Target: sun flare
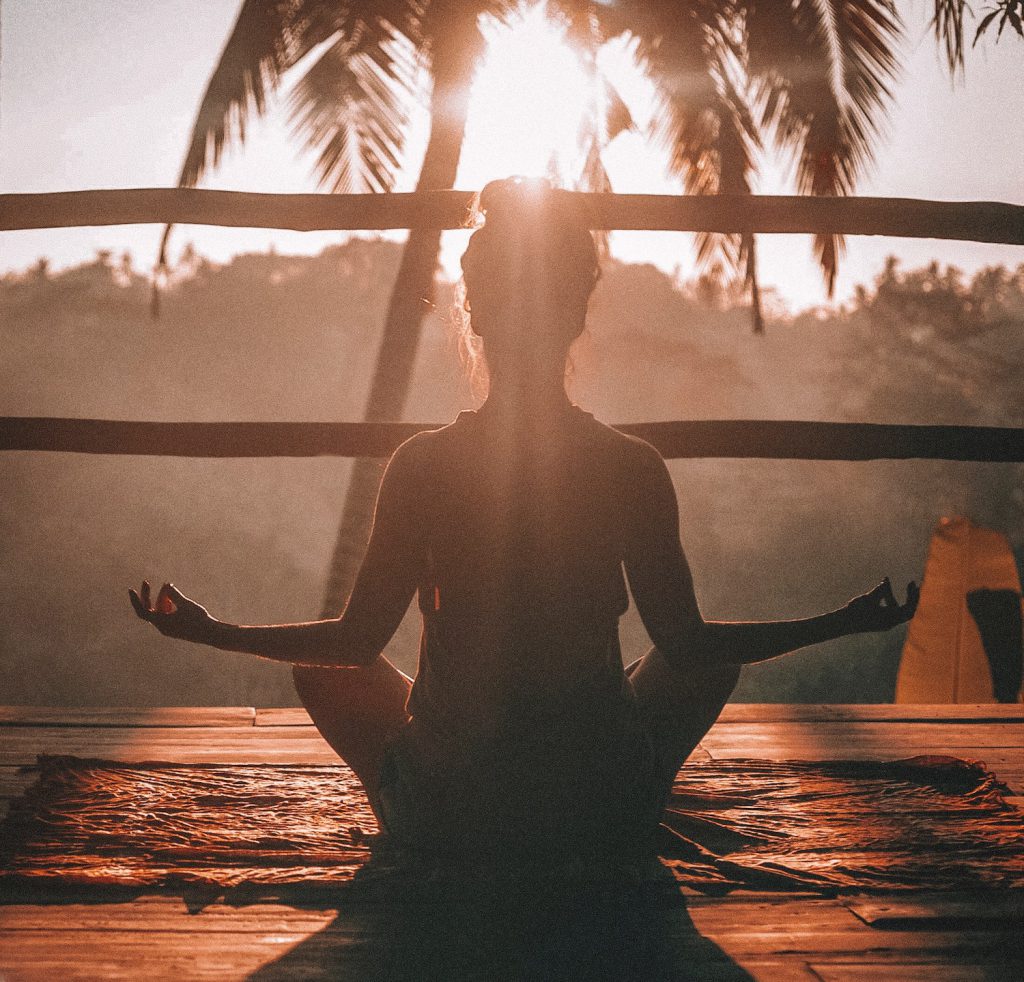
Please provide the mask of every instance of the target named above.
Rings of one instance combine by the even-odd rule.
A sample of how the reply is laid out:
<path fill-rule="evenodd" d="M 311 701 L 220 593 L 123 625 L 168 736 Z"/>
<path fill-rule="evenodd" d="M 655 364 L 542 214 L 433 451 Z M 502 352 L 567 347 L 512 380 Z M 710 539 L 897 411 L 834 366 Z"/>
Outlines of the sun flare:
<path fill-rule="evenodd" d="M 579 139 L 580 128 L 595 99 L 594 86 L 579 58 L 566 43 L 563 30 L 549 19 L 543 3 L 523 8 L 505 23 L 490 19 L 481 26 L 487 42 L 487 52 L 476 77 L 471 102 L 459 186 L 480 187 L 489 180 L 514 175 L 554 177 L 562 186 L 572 186 L 579 175 L 585 158 Z"/>

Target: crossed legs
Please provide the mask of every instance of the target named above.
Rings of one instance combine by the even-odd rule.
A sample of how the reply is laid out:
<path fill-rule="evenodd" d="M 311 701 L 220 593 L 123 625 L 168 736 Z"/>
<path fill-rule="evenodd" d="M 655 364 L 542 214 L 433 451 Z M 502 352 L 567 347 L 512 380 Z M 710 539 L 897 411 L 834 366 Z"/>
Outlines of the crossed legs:
<path fill-rule="evenodd" d="M 379 776 L 387 743 L 408 719 L 406 704 L 413 681 L 382 656 L 368 666 L 357 668 L 321 668 L 294 666 L 293 677 L 298 695 L 324 739 L 354 772 L 365 788 L 371 805 L 379 820 Z"/>
<path fill-rule="evenodd" d="M 711 666 L 694 658 L 680 657 L 671 665 L 657 648 L 653 648 L 649 653 L 626 668 L 626 674 L 634 690 L 641 711 L 655 744 L 663 795 L 667 797 L 678 771 L 717 719 L 738 681 L 741 666 L 728 664 Z"/>
<path fill-rule="evenodd" d="M 323 738 L 351 768 L 364 786 L 375 813 L 379 817 L 379 777 L 387 743 L 409 719 L 405 706 L 413 681 L 382 656 L 366 667 L 337 669 L 295 666 L 293 674 L 297 693 Z M 739 666 L 709 666 L 694 659 L 671 665 L 656 648 L 625 669 L 655 744 L 663 790 L 666 796 L 680 768 L 716 720 L 739 678 Z"/>

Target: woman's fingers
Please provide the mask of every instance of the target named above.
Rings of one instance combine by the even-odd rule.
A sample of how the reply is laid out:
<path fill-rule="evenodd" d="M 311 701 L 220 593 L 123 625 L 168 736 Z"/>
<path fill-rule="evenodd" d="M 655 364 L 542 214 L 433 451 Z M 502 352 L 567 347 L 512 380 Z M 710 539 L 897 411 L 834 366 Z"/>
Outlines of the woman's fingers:
<path fill-rule="evenodd" d="M 164 583 L 161 588 L 158 595 L 156 605 L 156 609 L 159 613 L 166 614 L 172 614 L 176 612 L 178 608 L 175 602 L 175 593 L 179 599 L 181 596 L 170 584 Z"/>
<path fill-rule="evenodd" d="M 187 597 L 183 594 L 171 583 L 166 583 L 164 588 L 175 606 L 180 608 L 183 604 L 189 602 Z"/>
<path fill-rule="evenodd" d="M 911 619 L 916 611 L 919 599 L 919 589 L 917 583 L 912 580 L 907 586 L 907 597 L 905 603 L 900 604 L 893 591 L 891 580 L 887 577 L 867 593 L 853 599 L 848 605 L 853 615 L 855 624 L 862 625 L 854 629 L 870 631 L 886 630 Z"/>
<path fill-rule="evenodd" d="M 129 588 L 129 596 L 135 612 L 143 619 L 153 622 L 156 615 L 168 615 L 176 613 L 185 597 L 171 584 L 164 583 L 153 602 L 150 583 L 144 580 L 139 591 Z"/>
<path fill-rule="evenodd" d="M 907 600 L 905 606 L 911 617 L 915 613 L 919 602 L 920 594 L 920 590 L 918 584 L 914 581 L 910 581 L 907 586 Z"/>
<path fill-rule="evenodd" d="M 129 594 L 131 602 L 136 614 L 142 619 L 148 620 L 150 612 L 143 602 L 139 594 L 134 589 L 129 588 Z"/>

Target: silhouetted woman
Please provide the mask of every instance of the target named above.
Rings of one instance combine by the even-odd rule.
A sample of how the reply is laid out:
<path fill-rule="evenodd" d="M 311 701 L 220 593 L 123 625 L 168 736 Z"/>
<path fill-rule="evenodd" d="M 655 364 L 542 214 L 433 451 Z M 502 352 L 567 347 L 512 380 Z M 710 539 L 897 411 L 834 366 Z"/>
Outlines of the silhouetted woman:
<path fill-rule="evenodd" d="M 887 629 L 911 617 L 917 598 L 913 583 L 905 605 L 898 605 L 887 582 L 831 613 L 803 620 L 763 623 L 710 623 L 701 617 L 680 539 L 676 498 L 667 468 L 653 446 L 607 427 L 568 401 L 563 385 L 568 348 L 581 333 L 599 268 L 593 239 L 570 194 L 514 180 L 489 184 L 480 197 L 486 223 L 474 233 L 462 261 L 473 343 L 482 342 L 490 389 L 484 405 L 436 431 L 420 433 L 398 448 L 385 471 L 367 551 L 343 616 L 335 619 L 275 626 L 226 625 L 168 584 L 152 602 L 147 584 L 131 596 L 136 612 L 167 635 L 293 664 L 297 692 L 323 737 L 360 777 L 384 831 L 401 843 L 430 850 L 542 859 L 557 854 L 644 855 L 676 772 L 717 717 L 735 685 L 740 666 L 851 633 Z M 416 593 L 423 622 L 417 677 L 412 681 L 381 656 Z M 617 622 L 627 608 L 627 583 L 655 649 L 623 670 Z"/>

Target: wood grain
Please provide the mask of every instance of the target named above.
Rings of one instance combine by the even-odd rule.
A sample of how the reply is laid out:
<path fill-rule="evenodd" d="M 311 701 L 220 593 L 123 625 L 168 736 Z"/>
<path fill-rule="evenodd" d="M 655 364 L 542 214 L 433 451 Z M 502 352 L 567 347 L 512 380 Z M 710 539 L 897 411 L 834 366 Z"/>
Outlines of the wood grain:
<path fill-rule="evenodd" d="M 937 723 L 960 722 L 983 723 L 1010 722 L 1024 722 L 1024 704 L 856 704 L 731 703 L 727 703 L 717 723 L 750 722 L 760 723 L 773 722 L 930 722 Z M 257 710 L 257 719 L 260 712 L 295 712 L 291 710 Z"/>
<path fill-rule="evenodd" d="M 197 727 L 231 726 L 252 727 L 257 712 L 251 707 L 163 707 L 141 708 L 105 707 L 68 708 L 16 706 L 0 706 L 0 726 L 89 727 Z"/>
<path fill-rule="evenodd" d="M 846 906 L 860 919 L 876 929 L 905 930 L 948 927 L 953 928 L 1017 925 L 1024 932 L 1024 893 L 1017 891 L 1001 893 L 989 891 L 985 893 L 956 895 L 942 894 L 912 896 L 908 898 L 860 899 L 847 901 Z"/>

